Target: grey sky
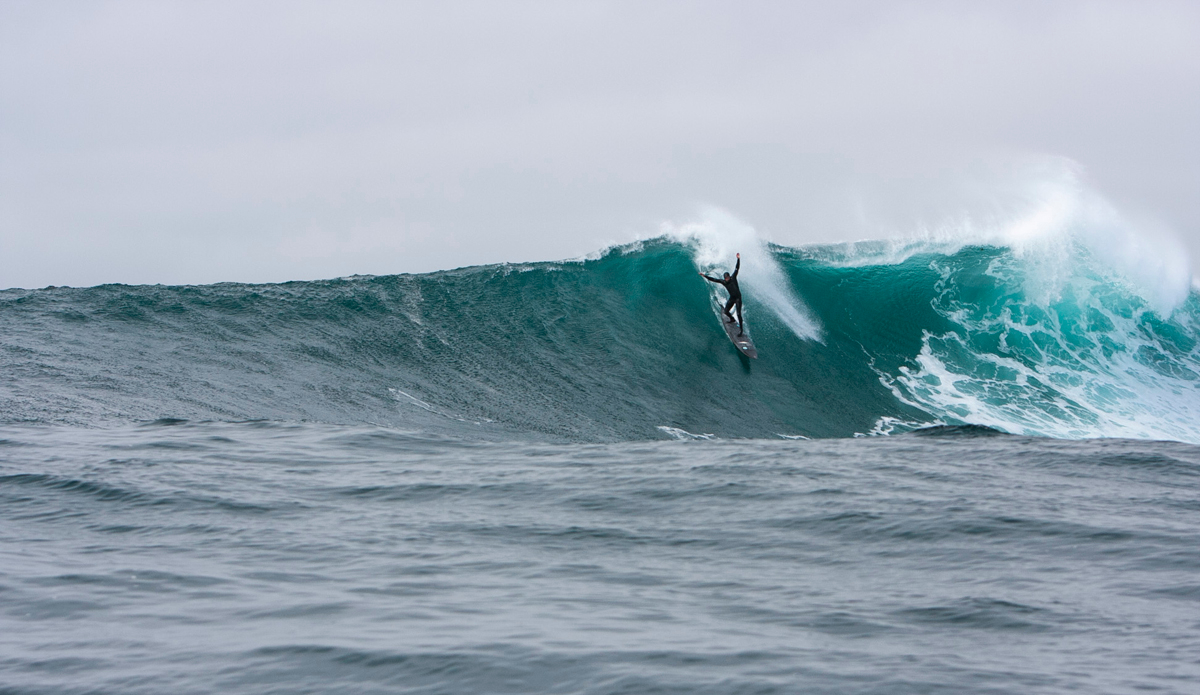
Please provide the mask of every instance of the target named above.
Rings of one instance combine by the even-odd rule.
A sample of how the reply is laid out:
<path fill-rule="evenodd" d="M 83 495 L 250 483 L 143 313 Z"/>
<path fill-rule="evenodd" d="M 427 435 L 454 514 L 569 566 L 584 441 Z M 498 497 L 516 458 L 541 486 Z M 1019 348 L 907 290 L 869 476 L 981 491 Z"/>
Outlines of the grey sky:
<path fill-rule="evenodd" d="M 698 203 L 721 205 L 780 243 L 868 238 L 908 229 L 1000 200 L 1045 155 L 1076 161 L 1088 184 L 1123 211 L 1174 230 L 1200 259 L 1200 2 L 971 3 L 432 2 L 426 3 L 30 3 L 0 1 L 0 286 L 264 281 L 421 271 L 479 263 L 571 257 L 657 231 L 661 220 L 685 220 Z"/>

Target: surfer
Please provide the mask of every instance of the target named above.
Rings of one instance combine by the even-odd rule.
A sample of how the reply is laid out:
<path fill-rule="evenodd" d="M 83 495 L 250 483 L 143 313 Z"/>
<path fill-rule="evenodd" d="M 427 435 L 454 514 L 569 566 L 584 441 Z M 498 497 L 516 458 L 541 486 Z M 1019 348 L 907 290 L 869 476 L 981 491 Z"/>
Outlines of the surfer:
<path fill-rule="evenodd" d="M 702 272 L 698 273 L 705 279 L 718 284 L 722 284 L 730 296 L 722 312 L 732 321 L 734 320 L 731 310 L 736 304 L 739 330 L 738 336 L 742 336 L 744 332 L 742 317 L 742 298 L 737 281 L 737 276 L 740 269 L 740 253 L 736 253 L 737 261 L 732 276 L 729 272 L 724 273 L 723 279 L 714 278 Z"/>

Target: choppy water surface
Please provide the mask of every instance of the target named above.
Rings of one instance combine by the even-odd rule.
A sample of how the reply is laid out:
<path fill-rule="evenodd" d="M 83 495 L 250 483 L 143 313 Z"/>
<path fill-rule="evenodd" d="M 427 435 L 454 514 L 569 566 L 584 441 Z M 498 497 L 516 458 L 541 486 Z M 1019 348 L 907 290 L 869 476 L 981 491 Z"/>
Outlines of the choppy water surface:
<path fill-rule="evenodd" d="M 794 693 L 1195 693 L 1200 683 L 1200 449 L 1188 444 L 1115 440 L 1063 441 L 959 429 L 870 439 L 680 441 L 564 444 L 474 441 L 365 426 L 163 421 L 102 429 L 11 425 L 0 428 L 0 691 L 7 693 Z"/>

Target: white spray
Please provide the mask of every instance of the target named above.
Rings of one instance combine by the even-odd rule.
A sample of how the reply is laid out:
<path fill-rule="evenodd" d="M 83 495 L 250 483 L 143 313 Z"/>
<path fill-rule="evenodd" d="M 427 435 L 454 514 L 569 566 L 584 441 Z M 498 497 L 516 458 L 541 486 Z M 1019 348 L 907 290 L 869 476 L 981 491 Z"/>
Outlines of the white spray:
<path fill-rule="evenodd" d="M 842 262 L 847 265 L 900 264 L 914 254 L 932 252 L 950 255 L 967 246 L 984 245 L 1007 247 L 1025 264 L 1028 272 L 1024 289 L 1029 300 L 1044 306 L 1058 299 L 1073 274 L 1080 249 L 1124 280 L 1131 290 L 1147 301 L 1164 318 L 1181 305 L 1193 289 L 1189 258 L 1185 247 L 1173 233 L 1149 219 L 1132 219 L 1116 210 L 1107 200 L 1086 185 L 1080 165 L 1064 158 L 1041 158 L 1009 180 L 992 183 L 996 196 L 991 207 L 951 217 L 941 224 L 889 235 L 885 241 L 847 244 Z"/>
<path fill-rule="evenodd" d="M 738 278 L 739 284 L 747 289 L 747 299 L 770 310 L 800 339 L 822 341 L 821 326 L 793 292 L 782 270 L 765 242 L 760 239 L 753 228 L 725 211 L 714 207 L 707 207 L 701 210 L 700 220 L 677 226 L 672 223 L 663 223 L 663 233 L 683 243 L 692 243 L 696 249 L 695 262 L 701 270 L 719 273 L 732 271 L 736 261 L 736 254 L 741 252 L 742 270 Z"/>
<path fill-rule="evenodd" d="M 1057 177 L 1035 183 L 1035 205 L 1030 213 L 1012 222 L 1004 231 L 1005 242 L 1020 256 L 1027 257 L 1042 254 L 1070 264 L 1069 251 L 1046 254 L 1047 246 L 1061 246 L 1073 242 L 1084 246 L 1092 256 L 1124 278 L 1130 289 L 1144 298 L 1162 316 L 1167 316 L 1186 300 L 1191 288 L 1191 272 L 1187 251 L 1175 236 L 1150 222 L 1133 223 L 1099 195 L 1085 187 L 1069 168 Z M 1056 275 L 1067 275 L 1060 270 Z"/>

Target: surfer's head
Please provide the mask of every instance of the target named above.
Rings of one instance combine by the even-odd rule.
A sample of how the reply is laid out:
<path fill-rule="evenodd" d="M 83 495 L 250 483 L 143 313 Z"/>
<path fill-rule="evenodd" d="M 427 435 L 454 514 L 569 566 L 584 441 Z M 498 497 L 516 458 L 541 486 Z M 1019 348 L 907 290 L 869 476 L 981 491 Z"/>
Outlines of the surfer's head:
<path fill-rule="evenodd" d="M 727 272 L 724 273 L 724 278 L 725 280 L 729 280 L 730 278 L 730 274 Z"/>

